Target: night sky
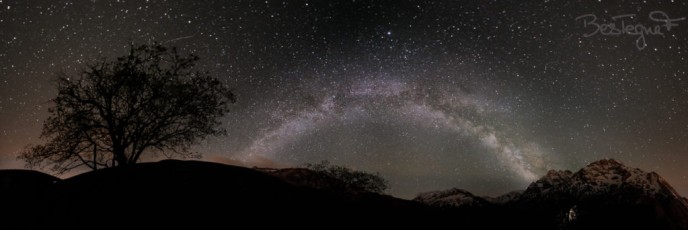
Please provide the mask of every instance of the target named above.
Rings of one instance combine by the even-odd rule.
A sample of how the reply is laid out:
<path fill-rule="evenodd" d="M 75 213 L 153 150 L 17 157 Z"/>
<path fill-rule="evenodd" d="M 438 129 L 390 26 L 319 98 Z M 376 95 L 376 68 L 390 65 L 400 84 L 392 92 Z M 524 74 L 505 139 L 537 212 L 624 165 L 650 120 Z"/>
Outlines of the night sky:
<path fill-rule="evenodd" d="M 55 92 L 55 72 L 78 73 L 89 62 L 125 55 L 131 44 L 160 42 L 201 56 L 198 68 L 207 71 L 233 88 L 238 100 L 224 120 L 229 135 L 210 138 L 197 147 L 210 160 L 264 166 L 296 166 L 325 160 L 356 169 L 379 173 L 390 181 L 392 195 L 409 198 L 420 192 L 457 187 L 482 195 L 496 195 L 525 187 L 551 169 L 576 169 L 601 158 L 615 158 L 631 166 L 658 172 L 683 195 L 688 195 L 688 39 L 688 19 L 688 1 L 477 1 L 264 1 L 100 1 L 22 1 L 0 0 L 0 168 L 23 168 L 16 156 L 25 145 L 40 142 L 40 131 Z M 606 26 L 598 31 L 594 24 L 615 23 L 615 29 Z M 634 29 L 621 31 L 621 23 Z"/>

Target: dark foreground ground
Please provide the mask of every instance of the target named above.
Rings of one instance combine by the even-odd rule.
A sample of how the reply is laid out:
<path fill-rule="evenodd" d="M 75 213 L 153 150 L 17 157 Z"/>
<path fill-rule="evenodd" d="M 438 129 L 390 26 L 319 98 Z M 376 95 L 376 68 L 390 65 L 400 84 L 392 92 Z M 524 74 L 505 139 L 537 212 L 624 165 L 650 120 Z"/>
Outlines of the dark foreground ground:
<path fill-rule="evenodd" d="M 393 227 L 415 228 L 419 227 L 433 229 L 446 225 L 460 229 L 686 229 L 682 226 L 657 220 L 655 206 L 591 201 L 586 204 L 597 218 L 593 218 L 563 225 L 561 213 L 552 213 L 554 209 L 545 205 L 485 205 L 478 207 L 450 208 L 434 208 L 412 201 L 377 194 L 304 186 L 284 180 L 259 170 L 206 162 L 169 160 L 154 163 L 144 163 L 124 168 L 108 169 L 87 173 L 63 180 L 39 172 L 23 170 L 0 170 L 0 196 L 2 200 L 0 222 L 0 229 L 144 229 L 149 228 L 200 229 L 262 228 L 273 227 L 296 227 L 310 229 Z"/>

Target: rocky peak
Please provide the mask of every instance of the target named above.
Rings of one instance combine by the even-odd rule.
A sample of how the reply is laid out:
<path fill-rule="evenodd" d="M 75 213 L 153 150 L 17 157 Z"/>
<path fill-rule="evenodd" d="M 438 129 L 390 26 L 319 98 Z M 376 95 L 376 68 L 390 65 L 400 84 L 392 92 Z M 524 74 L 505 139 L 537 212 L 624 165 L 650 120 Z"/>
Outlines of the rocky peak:
<path fill-rule="evenodd" d="M 570 178 L 573 174 L 571 171 L 567 170 L 549 170 L 548 173 L 542 178 L 548 180 L 548 181 L 557 182 L 569 180 Z"/>
<path fill-rule="evenodd" d="M 518 190 L 516 191 L 508 192 L 508 193 L 495 197 L 490 197 L 484 196 L 483 198 L 488 201 L 495 204 L 503 204 L 518 200 L 522 195 L 524 191 L 522 190 Z"/>
<path fill-rule="evenodd" d="M 617 160 L 611 159 L 604 159 L 589 164 L 574 174 L 574 186 L 588 190 L 595 191 L 608 189 L 612 186 L 623 186 L 643 190 L 646 195 L 655 195 L 661 192 L 665 192 L 674 193 L 672 188 L 657 174 L 653 172 L 646 172 L 640 169 L 626 166 Z"/>
<path fill-rule="evenodd" d="M 580 178 L 588 182 L 594 182 L 598 181 L 618 183 L 624 181 L 629 177 L 637 174 L 641 174 L 645 173 L 640 169 L 627 167 L 618 161 L 611 159 L 603 159 L 589 164 L 576 173 Z"/>
<path fill-rule="evenodd" d="M 530 185 L 527 190 L 537 190 L 539 194 L 539 192 L 543 192 L 547 191 L 551 189 L 555 189 L 561 185 L 570 184 L 572 177 L 573 173 L 568 170 L 550 170 L 545 176 Z"/>
<path fill-rule="evenodd" d="M 487 203 L 483 198 L 478 197 L 471 193 L 465 190 L 456 188 L 446 190 L 422 193 L 412 200 L 432 206 L 441 207 L 451 207 L 472 206 L 476 206 L 483 205 Z"/>
<path fill-rule="evenodd" d="M 609 159 L 602 159 L 588 164 L 586 167 L 607 168 L 626 167 L 624 164 L 612 158 L 607 158 Z"/>

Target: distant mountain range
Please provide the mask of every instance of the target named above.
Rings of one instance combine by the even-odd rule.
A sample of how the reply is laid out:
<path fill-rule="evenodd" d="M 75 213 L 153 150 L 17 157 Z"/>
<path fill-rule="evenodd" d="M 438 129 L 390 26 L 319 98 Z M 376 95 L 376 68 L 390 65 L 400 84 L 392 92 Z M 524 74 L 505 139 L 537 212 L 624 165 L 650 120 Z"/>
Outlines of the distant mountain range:
<path fill-rule="evenodd" d="M 422 193 L 412 201 L 352 189 L 336 179 L 307 169 L 252 169 L 207 162 L 168 160 L 154 163 L 144 163 L 123 168 L 104 169 L 79 175 L 63 180 L 39 172 L 24 170 L 0 170 L 0 198 L 4 215 L 0 215 L 0 229 L 94 229 L 187 228 L 191 229 L 245 227 L 353 228 L 421 226 L 432 229 L 448 225 L 470 229 L 688 229 L 688 201 L 678 195 L 668 183 L 655 173 L 625 166 L 614 160 L 603 160 L 592 163 L 575 173 L 568 171 L 552 171 L 523 191 L 512 192 L 496 198 L 477 196 L 461 189 Z"/>
<path fill-rule="evenodd" d="M 477 196 L 467 191 L 459 189 L 422 193 L 412 200 L 435 207 L 446 209 L 498 209 L 495 214 L 502 215 L 496 219 L 509 220 L 513 223 L 538 229 L 614 229 L 626 227 L 634 229 L 688 229 L 688 200 L 680 195 L 662 178 L 656 172 L 646 172 L 640 169 L 626 166 L 612 158 L 591 163 L 577 172 L 551 170 L 544 177 L 533 183 L 524 191 L 515 191 L 496 198 Z"/>

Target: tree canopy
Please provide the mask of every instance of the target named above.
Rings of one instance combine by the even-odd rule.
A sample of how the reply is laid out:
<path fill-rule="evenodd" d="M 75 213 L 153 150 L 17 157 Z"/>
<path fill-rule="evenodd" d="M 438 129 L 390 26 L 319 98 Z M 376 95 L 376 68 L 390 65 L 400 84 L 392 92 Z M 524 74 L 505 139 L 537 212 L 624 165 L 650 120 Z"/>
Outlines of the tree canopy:
<path fill-rule="evenodd" d="M 114 60 L 93 62 L 79 75 L 59 74 L 56 81 L 58 94 L 52 101 L 53 105 L 49 110 L 50 115 L 44 123 L 41 138 L 48 140 L 45 144 L 27 146 L 18 158 L 25 160 L 29 168 L 49 166 L 53 170 L 60 173 L 83 166 L 93 169 L 122 166 L 136 163 L 141 160 L 141 156 L 148 154 L 154 155 L 161 154 L 167 157 L 186 157 L 198 155 L 189 151 L 191 146 L 208 136 L 225 134 L 226 130 L 222 128 L 220 118 L 229 112 L 229 105 L 235 102 L 235 97 L 231 90 L 207 72 L 194 70 L 194 65 L 200 59 L 192 54 L 182 55 L 173 47 L 166 47 L 158 43 L 151 45 L 131 46 L 129 53 Z"/>
<path fill-rule="evenodd" d="M 338 179 L 351 188 L 374 193 L 383 193 L 389 188 L 388 181 L 382 177 L 377 173 L 374 174 L 362 171 L 353 170 L 343 166 L 333 165 L 328 161 L 324 161 L 314 164 L 305 164 L 306 168 L 310 169 L 317 172 L 322 173 L 330 177 Z"/>

